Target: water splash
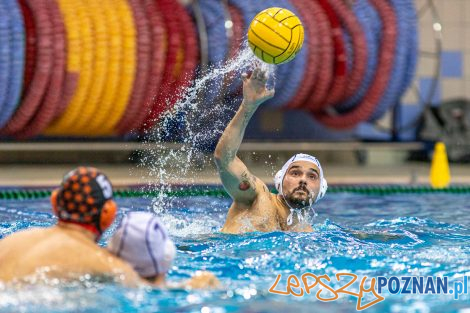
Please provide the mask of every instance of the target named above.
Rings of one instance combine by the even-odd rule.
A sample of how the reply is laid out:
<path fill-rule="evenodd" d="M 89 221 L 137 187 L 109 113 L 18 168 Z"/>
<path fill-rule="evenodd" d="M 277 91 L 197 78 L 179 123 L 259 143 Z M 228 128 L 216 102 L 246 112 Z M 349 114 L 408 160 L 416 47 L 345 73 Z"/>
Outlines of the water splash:
<path fill-rule="evenodd" d="M 239 93 L 229 93 L 230 87 L 241 83 L 240 75 L 244 72 L 249 72 L 256 67 L 260 67 L 268 73 L 268 87 L 271 88 L 275 86 L 274 66 L 262 62 L 254 56 L 250 48 L 245 45 L 234 57 L 221 64 L 210 67 L 194 81 L 191 86 L 179 92 L 176 96 L 177 100 L 172 108 L 162 113 L 157 122 L 156 127 L 147 133 L 145 143 L 157 148 L 144 150 L 140 155 L 140 167 L 148 168 L 148 177 L 151 182 L 145 187 L 151 191 L 155 191 L 159 194 L 153 199 L 152 210 L 163 216 L 172 194 L 183 188 L 174 185 L 178 182 L 184 181 L 186 185 L 194 185 L 200 169 L 213 161 L 208 156 L 212 151 L 217 140 L 236 111 L 241 100 Z M 164 142 L 179 142 L 173 149 L 168 149 Z M 168 107 L 172 99 L 167 99 Z"/>

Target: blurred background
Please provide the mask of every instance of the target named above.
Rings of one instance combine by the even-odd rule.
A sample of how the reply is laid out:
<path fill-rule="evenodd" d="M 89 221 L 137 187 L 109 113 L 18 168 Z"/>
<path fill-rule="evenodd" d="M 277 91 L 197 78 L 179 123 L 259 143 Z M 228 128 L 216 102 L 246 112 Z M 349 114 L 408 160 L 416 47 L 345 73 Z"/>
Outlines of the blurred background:
<path fill-rule="evenodd" d="M 144 183 L 157 158 L 182 149 L 188 157 L 186 161 L 199 171 L 199 181 L 219 183 L 210 157 L 218 138 L 241 101 L 240 73 L 254 64 L 252 52 L 246 47 L 246 35 L 250 22 L 258 12 L 269 7 L 285 7 L 299 16 L 305 29 L 305 40 L 302 50 L 293 61 L 272 68 L 277 95 L 261 107 L 249 124 L 240 152 L 242 158 L 256 174 L 270 181 L 274 172 L 292 153 L 305 152 L 317 155 L 328 166 L 326 173 L 334 183 L 427 183 L 432 150 L 436 140 L 445 142 L 455 183 L 470 183 L 470 170 L 466 167 L 470 154 L 470 39 L 468 29 L 470 21 L 470 2 L 465 0 L 259 0 L 1 0 L 0 5 L 0 163 L 2 184 L 52 184 L 74 164 L 96 165 L 110 172 L 110 177 L 122 184 Z"/>

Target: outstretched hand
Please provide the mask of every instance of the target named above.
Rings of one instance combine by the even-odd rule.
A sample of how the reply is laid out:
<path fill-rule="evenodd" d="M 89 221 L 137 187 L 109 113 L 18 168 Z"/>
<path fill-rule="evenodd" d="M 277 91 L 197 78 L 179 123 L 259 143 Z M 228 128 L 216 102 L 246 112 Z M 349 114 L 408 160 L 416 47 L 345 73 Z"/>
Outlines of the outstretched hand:
<path fill-rule="evenodd" d="M 274 95 L 274 89 L 268 89 L 266 85 L 267 81 L 267 73 L 263 70 L 256 66 L 250 77 L 247 73 L 242 74 L 243 86 L 243 100 L 245 105 L 257 107 L 258 106 L 265 101 L 273 97 Z"/>

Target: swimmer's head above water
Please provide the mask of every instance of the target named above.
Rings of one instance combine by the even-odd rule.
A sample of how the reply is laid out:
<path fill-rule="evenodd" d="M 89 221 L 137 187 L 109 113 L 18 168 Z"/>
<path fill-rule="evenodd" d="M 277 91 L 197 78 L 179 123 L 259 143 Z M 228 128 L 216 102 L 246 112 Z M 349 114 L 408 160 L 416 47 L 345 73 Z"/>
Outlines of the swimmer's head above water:
<path fill-rule="evenodd" d="M 173 242 L 170 238 L 165 228 L 157 216 L 149 212 L 132 212 L 125 216 L 119 228 L 112 237 L 109 242 L 108 248 L 112 253 L 126 261 L 133 266 L 134 270 L 143 278 L 151 282 L 158 284 L 162 284 L 176 254 L 176 248 Z"/>
<path fill-rule="evenodd" d="M 284 165 L 280 171 L 276 174 L 274 180 L 276 189 L 284 200 L 285 200 L 289 207 L 297 209 L 308 208 L 321 199 L 326 193 L 328 187 L 326 179 L 324 177 L 322 168 L 320 162 L 313 156 L 306 154 L 299 153 L 290 158 Z"/>
<path fill-rule="evenodd" d="M 60 223 L 76 224 L 94 233 L 97 239 L 114 221 L 117 210 L 117 204 L 112 200 L 113 194 L 112 186 L 108 178 L 101 172 L 95 168 L 89 167 L 79 167 L 65 175 L 59 188 L 53 191 L 51 198 L 52 207 Z"/>

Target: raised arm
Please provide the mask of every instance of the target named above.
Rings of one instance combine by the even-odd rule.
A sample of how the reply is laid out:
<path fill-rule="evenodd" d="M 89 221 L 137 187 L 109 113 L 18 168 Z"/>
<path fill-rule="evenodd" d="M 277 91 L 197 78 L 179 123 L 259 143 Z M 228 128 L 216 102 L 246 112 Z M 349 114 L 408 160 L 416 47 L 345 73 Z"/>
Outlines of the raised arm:
<path fill-rule="evenodd" d="M 226 128 L 220 139 L 214 152 L 214 156 L 223 185 L 234 201 L 249 203 L 253 202 L 257 194 L 257 188 L 262 182 L 250 173 L 245 165 L 236 155 L 238 151 L 243 138 L 246 127 L 259 105 L 274 95 L 274 90 L 268 90 L 266 86 L 267 78 L 267 73 L 256 67 L 250 77 L 246 74 L 242 74 L 243 84 L 243 100 L 237 112 Z"/>

